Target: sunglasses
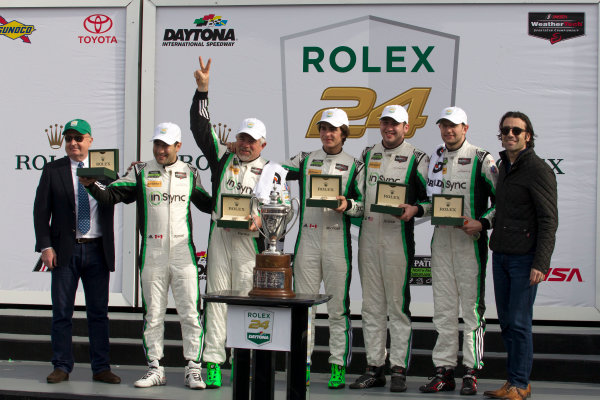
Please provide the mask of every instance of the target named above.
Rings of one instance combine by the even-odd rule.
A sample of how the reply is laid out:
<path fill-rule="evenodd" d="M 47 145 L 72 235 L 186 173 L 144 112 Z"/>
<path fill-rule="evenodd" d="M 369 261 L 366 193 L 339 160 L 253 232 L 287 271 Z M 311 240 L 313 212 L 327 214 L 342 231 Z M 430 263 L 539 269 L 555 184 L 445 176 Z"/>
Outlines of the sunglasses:
<path fill-rule="evenodd" d="M 79 143 L 83 141 L 85 137 L 83 136 L 85 135 L 65 135 L 64 140 L 68 143 L 74 140 Z"/>
<path fill-rule="evenodd" d="M 515 136 L 519 136 L 522 132 L 526 132 L 526 129 L 523 129 L 519 127 L 503 127 L 500 129 L 500 133 L 503 135 L 507 135 L 510 133 L 511 129 L 512 131 Z"/>

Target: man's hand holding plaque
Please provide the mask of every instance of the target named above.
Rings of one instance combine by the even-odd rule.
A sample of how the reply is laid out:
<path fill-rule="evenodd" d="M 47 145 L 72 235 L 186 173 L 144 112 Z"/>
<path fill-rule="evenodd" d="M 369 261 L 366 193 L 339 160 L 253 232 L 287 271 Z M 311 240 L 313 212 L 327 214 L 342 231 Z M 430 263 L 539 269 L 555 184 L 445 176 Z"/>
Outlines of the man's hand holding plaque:
<path fill-rule="evenodd" d="M 90 149 L 88 153 L 89 157 L 89 168 L 77 168 L 77 176 L 97 180 L 104 180 L 109 179 L 114 180 L 117 178 L 117 174 L 119 163 L 119 149 L 100 149 L 94 150 Z"/>
<path fill-rule="evenodd" d="M 221 218 L 217 220 L 217 226 L 227 228 L 248 229 L 257 230 L 250 216 L 251 206 L 251 196 L 243 195 L 237 195 L 221 194 L 221 208 L 222 214 Z"/>
<path fill-rule="evenodd" d="M 395 215 L 400 217 L 404 212 L 405 208 L 404 207 L 406 200 L 407 185 L 393 182 L 378 181 L 377 183 L 376 202 L 371 205 L 370 211 L 375 212 Z"/>
<path fill-rule="evenodd" d="M 310 174 L 310 197 L 306 201 L 306 206 L 311 207 L 323 207 L 337 209 L 342 206 L 340 198 L 341 198 L 341 175 L 332 175 Z"/>
<path fill-rule="evenodd" d="M 432 211 L 431 224 L 434 225 L 463 226 L 465 220 L 463 216 L 464 211 L 464 196 L 460 195 L 451 195 L 441 194 L 432 196 Z"/>

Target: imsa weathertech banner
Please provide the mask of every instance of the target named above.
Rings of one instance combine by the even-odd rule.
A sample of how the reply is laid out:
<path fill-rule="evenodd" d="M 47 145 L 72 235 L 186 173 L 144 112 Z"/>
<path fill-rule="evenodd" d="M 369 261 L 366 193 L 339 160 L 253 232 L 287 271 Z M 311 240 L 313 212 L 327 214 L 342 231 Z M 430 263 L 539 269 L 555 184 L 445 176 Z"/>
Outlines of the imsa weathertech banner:
<path fill-rule="evenodd" d="M 598 2 L 559 4 L 388 4 L 270 5 L 250 7 L 217 7 L 210 5 L 167 7 L 156 1 L 154 100 L 152 107 L 154 123 L 170 119 L 185 127 L 189 122 L 188 112 L 196 85 L 192 73 L 198 66 L 198 56 L 212 60 L 209 91 L 211 120 L 217 130 L 231 130 L 231 141 L 242 118 L 257 117 L 267 124 L 267 145 L 262 154 L 268 159 L 280 162 L 302 151 L 312 151 L 322 146 L 315 125 L 324 109 L 336 107 L 345 109 L 350 119 L 350 136 L 343 149 L 357 158 L 365 147 L 380 141 L 378 116 L 386 105 L 399 104 L 407 108 L 411 128 L 406 139 L 429 154 L 442 142 L 436 122 L 443 107 L 456 105 L 465 109 L 469 118 L 468 141 L 487 150 L 497 159 L 502 148 L 497 137 L 499 119 L 508 110 L 518 110 L 530 115 L 536 132 L 535 149 L 554 171 L 558 182 L 560 223 L 550 274 L 538 290 L 536 318 L 597 319 L 596 276 L 598 121 Z M 432 227 L 429 219 L 417 220 L 415 240 L 419 262 L 413 266 L 412 307 L 413 315 L 432 315 L 429 262 Z M 353 278 L 351 288 L 351 313 L 360 314 L 361 293 L 356 258 L 358 228 L 353 227 Z M 184 132 L 182 154 L 204 163 L 190 133 Z M 489 316 L 495 316 L 490 253 L 487 269 L 486 301 Z M 285 250 L 292 252 L 296 234 L 295 230 L 286 236 Z M 196 223 L 195 236 L 206 241 L 207 230 Z M 369 185 L 376 185 L 377 178 L 366 177 Z M 292 184 L 292 196 L 298 196 L 297 186 Z M 203 172 L 204 183 L 210 180 L 208 171 Z"/>

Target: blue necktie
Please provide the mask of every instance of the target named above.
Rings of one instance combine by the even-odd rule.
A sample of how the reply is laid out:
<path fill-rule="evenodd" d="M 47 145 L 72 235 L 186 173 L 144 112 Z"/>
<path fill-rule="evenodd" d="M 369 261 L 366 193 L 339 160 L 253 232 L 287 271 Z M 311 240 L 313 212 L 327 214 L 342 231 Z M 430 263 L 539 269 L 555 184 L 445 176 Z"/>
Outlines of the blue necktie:
<path fill-rule="evenodd" d="M 87 233 L 90 228 L 90 208 L 88 196 L 87 192 L 84 186 L 79 181 L 78 186 L 78 217 L 77 226 L 79 231 L 83 234 Z M 79 161 L 78 168 L 82 168 L 84 163 Z"/>

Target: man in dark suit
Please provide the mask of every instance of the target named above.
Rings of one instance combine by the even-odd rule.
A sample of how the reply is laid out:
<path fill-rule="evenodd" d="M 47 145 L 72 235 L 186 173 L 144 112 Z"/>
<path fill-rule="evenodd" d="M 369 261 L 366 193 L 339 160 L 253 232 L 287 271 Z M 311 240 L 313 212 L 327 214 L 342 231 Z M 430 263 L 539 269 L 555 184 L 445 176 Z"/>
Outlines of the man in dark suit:
<path fill-rule="evenodd" d="M 52 362 L 55 370 L 47 377 L 47 383 L 56 383 L 67 380 L 74 364 L 72 350 L 72 318 L 77 287 L 80 278 L 84 287 L 89 335 L 91 364 L 94 380 L 107 383 L 120 383 L 120 378 L 111 372 L 109 361 L 109 326 L 108 315 L 109 272 L 114 270 L 114 240 L 113 223 L 114 207 L 97 204 L 87 193 L 76 177 L 76 168 L 88 166 L 88 150 L 93 141 L 90 125 L 85 120 L 75 119 L 66 124 L 63 133 L 67 157 L 49 163 L 44 167 L 36 193 L 34 205 L 34 226 L 36 238 L 35 250 L 42 253 L 41 260 L 51 271 L 52 320 L 51 336 L 53 353 Z"/>

